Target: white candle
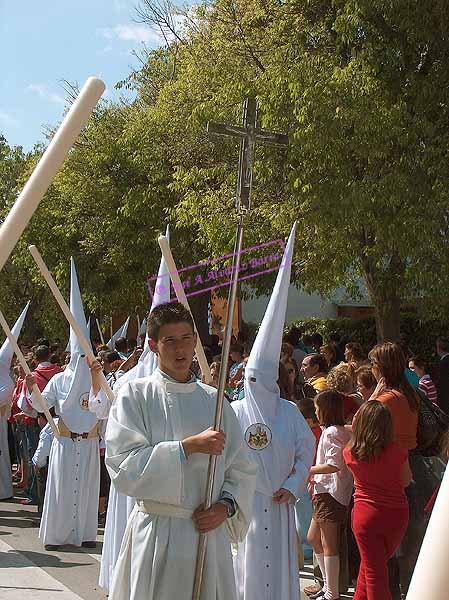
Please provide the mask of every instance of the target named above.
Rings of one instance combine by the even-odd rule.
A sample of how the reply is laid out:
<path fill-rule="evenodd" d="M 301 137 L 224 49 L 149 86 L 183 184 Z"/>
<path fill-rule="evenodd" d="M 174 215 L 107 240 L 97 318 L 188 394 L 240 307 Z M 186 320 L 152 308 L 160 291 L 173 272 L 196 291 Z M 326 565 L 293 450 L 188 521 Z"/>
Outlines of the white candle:
<path fill-rule="evenodd" d="M 169 244 L 168 240 L 166 236 L 159 236 L 158 241 L 161 251 L 169 272 L 178 301 L 184 305 L 189 311 L 191 313 L 189 304 L 180 279 Z M 210 373 L 210 369 L 205 354 L 203 346 L 192 315 L 192 319 L 194 323 L 194 327 L 197 334 L 197 341 L 195 351 L 202 374 L 204 383 L 210 383 L 212 379 Z"/>
<path fill-rule="evenodd" d="M 449 570 L 448 566 L 449 540 L 447 533 L 449 521 L 449 468 L 447 468 L 439 491 L 421 548 L 407 595 L 407 600 L 421 600 L 426 597 L 432 600 L 444 599 L 449 597 Z"/>
<path fill-rule="evenodd" d="M 60 168 L 71 147 L 77 138 L 102 94 L 105 89 L 105 85 L 101 80 L 91 77 L 86 82 L 79 94 L 35 168 L 32 174 L 0 228 L 0 270 L 2 269 L 56 174 Z"/>

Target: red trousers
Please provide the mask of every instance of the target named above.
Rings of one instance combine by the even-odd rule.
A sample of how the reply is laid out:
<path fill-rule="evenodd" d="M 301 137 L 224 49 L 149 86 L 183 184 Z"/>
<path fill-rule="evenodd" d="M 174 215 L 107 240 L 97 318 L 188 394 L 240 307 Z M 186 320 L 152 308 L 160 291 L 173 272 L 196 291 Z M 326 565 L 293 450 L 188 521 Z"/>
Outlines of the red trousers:
<path fill-rule="evenodd" d="M 400 543 L 407 527 L 409 516 L 408 506 L 398 509 L 379 508 L 363 502 L 356 502 L 353 510 L 352 521 L 352 527 L 359 549 L 361 557 L 360 569 L 357 581 L 356 590 L 353 600 L 391 600 L 387 563 Z"/>

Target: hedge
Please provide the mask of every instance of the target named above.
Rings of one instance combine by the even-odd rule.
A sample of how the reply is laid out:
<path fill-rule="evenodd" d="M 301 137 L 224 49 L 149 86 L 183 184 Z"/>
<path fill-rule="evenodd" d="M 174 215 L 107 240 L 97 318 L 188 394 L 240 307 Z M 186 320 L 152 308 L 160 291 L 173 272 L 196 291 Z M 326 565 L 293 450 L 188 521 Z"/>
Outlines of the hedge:
<path fill-rule="evenodd" d="M 360 343 L 367 353 L 377 342 L 375 321 L 374 316 L 362 319 L 341 318 L 327 319 L 320 319 L 314 317 L 291 322 L 286 328 L 286 332 L 293 325 L 301 326 L 305 334 L 321 333 L 325 342 L 329 339 L 329 333 L 339 333 L 344 343 L 351 341 Z M 449 324 L 435 320 L 422 320 L 414 313 L 402 313 L 401 318 L 401 333 L 413 353 L 417 354 L 432 363 L 436 361 L 435 342 L 437 337 L 442 336 L 449 337 Z"/>

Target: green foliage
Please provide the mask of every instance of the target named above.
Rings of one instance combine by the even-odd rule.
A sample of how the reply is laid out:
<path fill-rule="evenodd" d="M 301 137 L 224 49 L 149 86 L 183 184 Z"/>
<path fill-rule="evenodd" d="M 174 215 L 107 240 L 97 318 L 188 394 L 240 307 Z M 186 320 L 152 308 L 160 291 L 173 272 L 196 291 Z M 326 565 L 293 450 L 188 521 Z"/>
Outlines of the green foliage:
<path fill-rule="evenodd" d="M 449 39 L 449 13 L 441 0 L 383 2 L 379 0 L 219 0 L 190 8 L 185 21 L 164 48 L 140 53 L 140 67 L 117 85 L 136 92 L 136 101 L 100 104 L 37 211 L 2 280 L 8 279 L 0 293 L 2 303 L 24 296 L 14 285 L 28 280 L 39 295 L 45 293 L 26 252 L 26 243 L 35 242 L 62 285 L 67 286 L 69 255 L 75 256 L 87 308 L 102 318 L 114 311 L 127 313 L 149 305 L 145 279 L 156 272 L 160 253 L 155 239 L 169 221 L 172 225 L 172 244 L 178 266 L 186 266 L 201 259 L 228 253 L 234 242 L 236 220 L 234 201 L 238 156 L 238 141 L 212 138 L 206 134 L 207 120 L 239 122 L 244 96 L 257 97 L 261 126 L 289 133 L 289 150 L 258 146 L 254 171 L 253 208 L 246 221 L 245 246 L 287 236 L 294 219 L 298 224 L 292 279 L 306 290 L 328 296 L 342 284 L 354 298 L 362 278 L 376 308 L 377 336 L 398 337 L 400 303 L 413 301 L 422 313 L 447 314 L 446 290 L 449 283 L 448 207 Z M 0 138 L 0 209 L 4 216 L 41 149 L 26 156 Z M 171 12 L 169 1 L 143 0 L 140 16 L 153 25 L 163 11 Z M 270 290 L 269 278 L 252 280 L 256 294 Z M 49 300 L 38 301 L 41 327 Z"/>

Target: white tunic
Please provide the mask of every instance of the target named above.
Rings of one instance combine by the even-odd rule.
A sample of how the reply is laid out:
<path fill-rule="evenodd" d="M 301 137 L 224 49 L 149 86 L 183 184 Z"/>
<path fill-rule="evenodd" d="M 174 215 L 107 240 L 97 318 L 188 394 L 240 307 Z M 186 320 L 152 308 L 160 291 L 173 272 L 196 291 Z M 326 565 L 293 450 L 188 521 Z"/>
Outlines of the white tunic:
<path fill-rule="evenodd" d="M 114 485 L 121 491 L 137 498 L 137 505 L 129 520 L 113 579 L 109 600 L 173 600 L 191 597 L 198 540 L 199 536 L 191 516 L 193 512 L 204 500 L 209 455 L 195 454 L 183 461 L 179 441 L 207 429 L 214 420 L 216 390 L 201 383 L 181 384 L 169 381 L 158 369 L 151 377 L 135 380 L 122 387 L 111 410 L 106 434 L 107 454 L 106 463 Z M 238 509 L 234 516 L 208 535 L 201 600 L 236 600 L 230 542 L 243 539 L 250 521 L 256 470 L 244 445 L 239 425 L 229 405 L 225 402 L 223 425 L 227 437 L 224 454 L 218 458 L 213 500 L 217 501 L 223 491 L 230 493 L 236 501 Z"/>
<path fill-rule="evenodd" d="M 100 469 L 99 464 L 99 444 L 98 437 L 88 439 L 60 437 L 54 438 L 51 446 L 44 504 L 39 535 L 45 545 L 64 545 L 69 544 L 79 546 L 86 541 L 95 541 L 97 532 Z M 54 407 L 57 415 L 61 417 L 66 425 L 71 431 L 80 432 L 89 431 L 96 423 L 96 417 L 81 407 L 81 398 L 71 386 L 70 378 L 61 373 L 55 375 L 49 382 L 42 393 L 43 397 L 49 408 Z M 34 408 L 39 408 L 32 393 L 29 399 Z M 75 401 L 67 403 L 70 391 Z"/>
<path fill-rule="evenodd" d="M 121 493 L 111 484 L 109 495 L 100 566 L 99 585 L 109 592 L 112 582 L 113 573 L 120 549 L 129 517 L 135 504 L 134 498 Z M 89 399 L 89 409 L 100 419 L 102 423 L 106 423 L 110 412 L 111 403 L 104 391 L 101 388 L 96 396 L 91 391 Z"/>
<path fill-rule="evenodd" d="M 268 490 L 268 483 L 260 481 L 264 470 L 259 469 L 257 486 L 254 499 L 253 518 L 246 538 L 238 547 L 238 552 L 234 560 L 238 600 L 299 600 L 298 552 L 295 519 L 294 504 L 274 504 L 271 495 L 262 490 Z M 309 427 L 295 405 L 280 398 L 275 417 L 270 424 L 272 435 L 271 444 L 262 450 L 251 450 L 252 454 L 270 452 L 275 455 L 268 462 L 279 471 L 270 478 L 279 482 L 281 487 L 288 489 L 297 500 L 306 487 L 310 466 L 312 465 L 315 449 L 315 439 Z M 231 404 L 243 428 L 247 427 L 243 403 L 239 401 Z"/>

